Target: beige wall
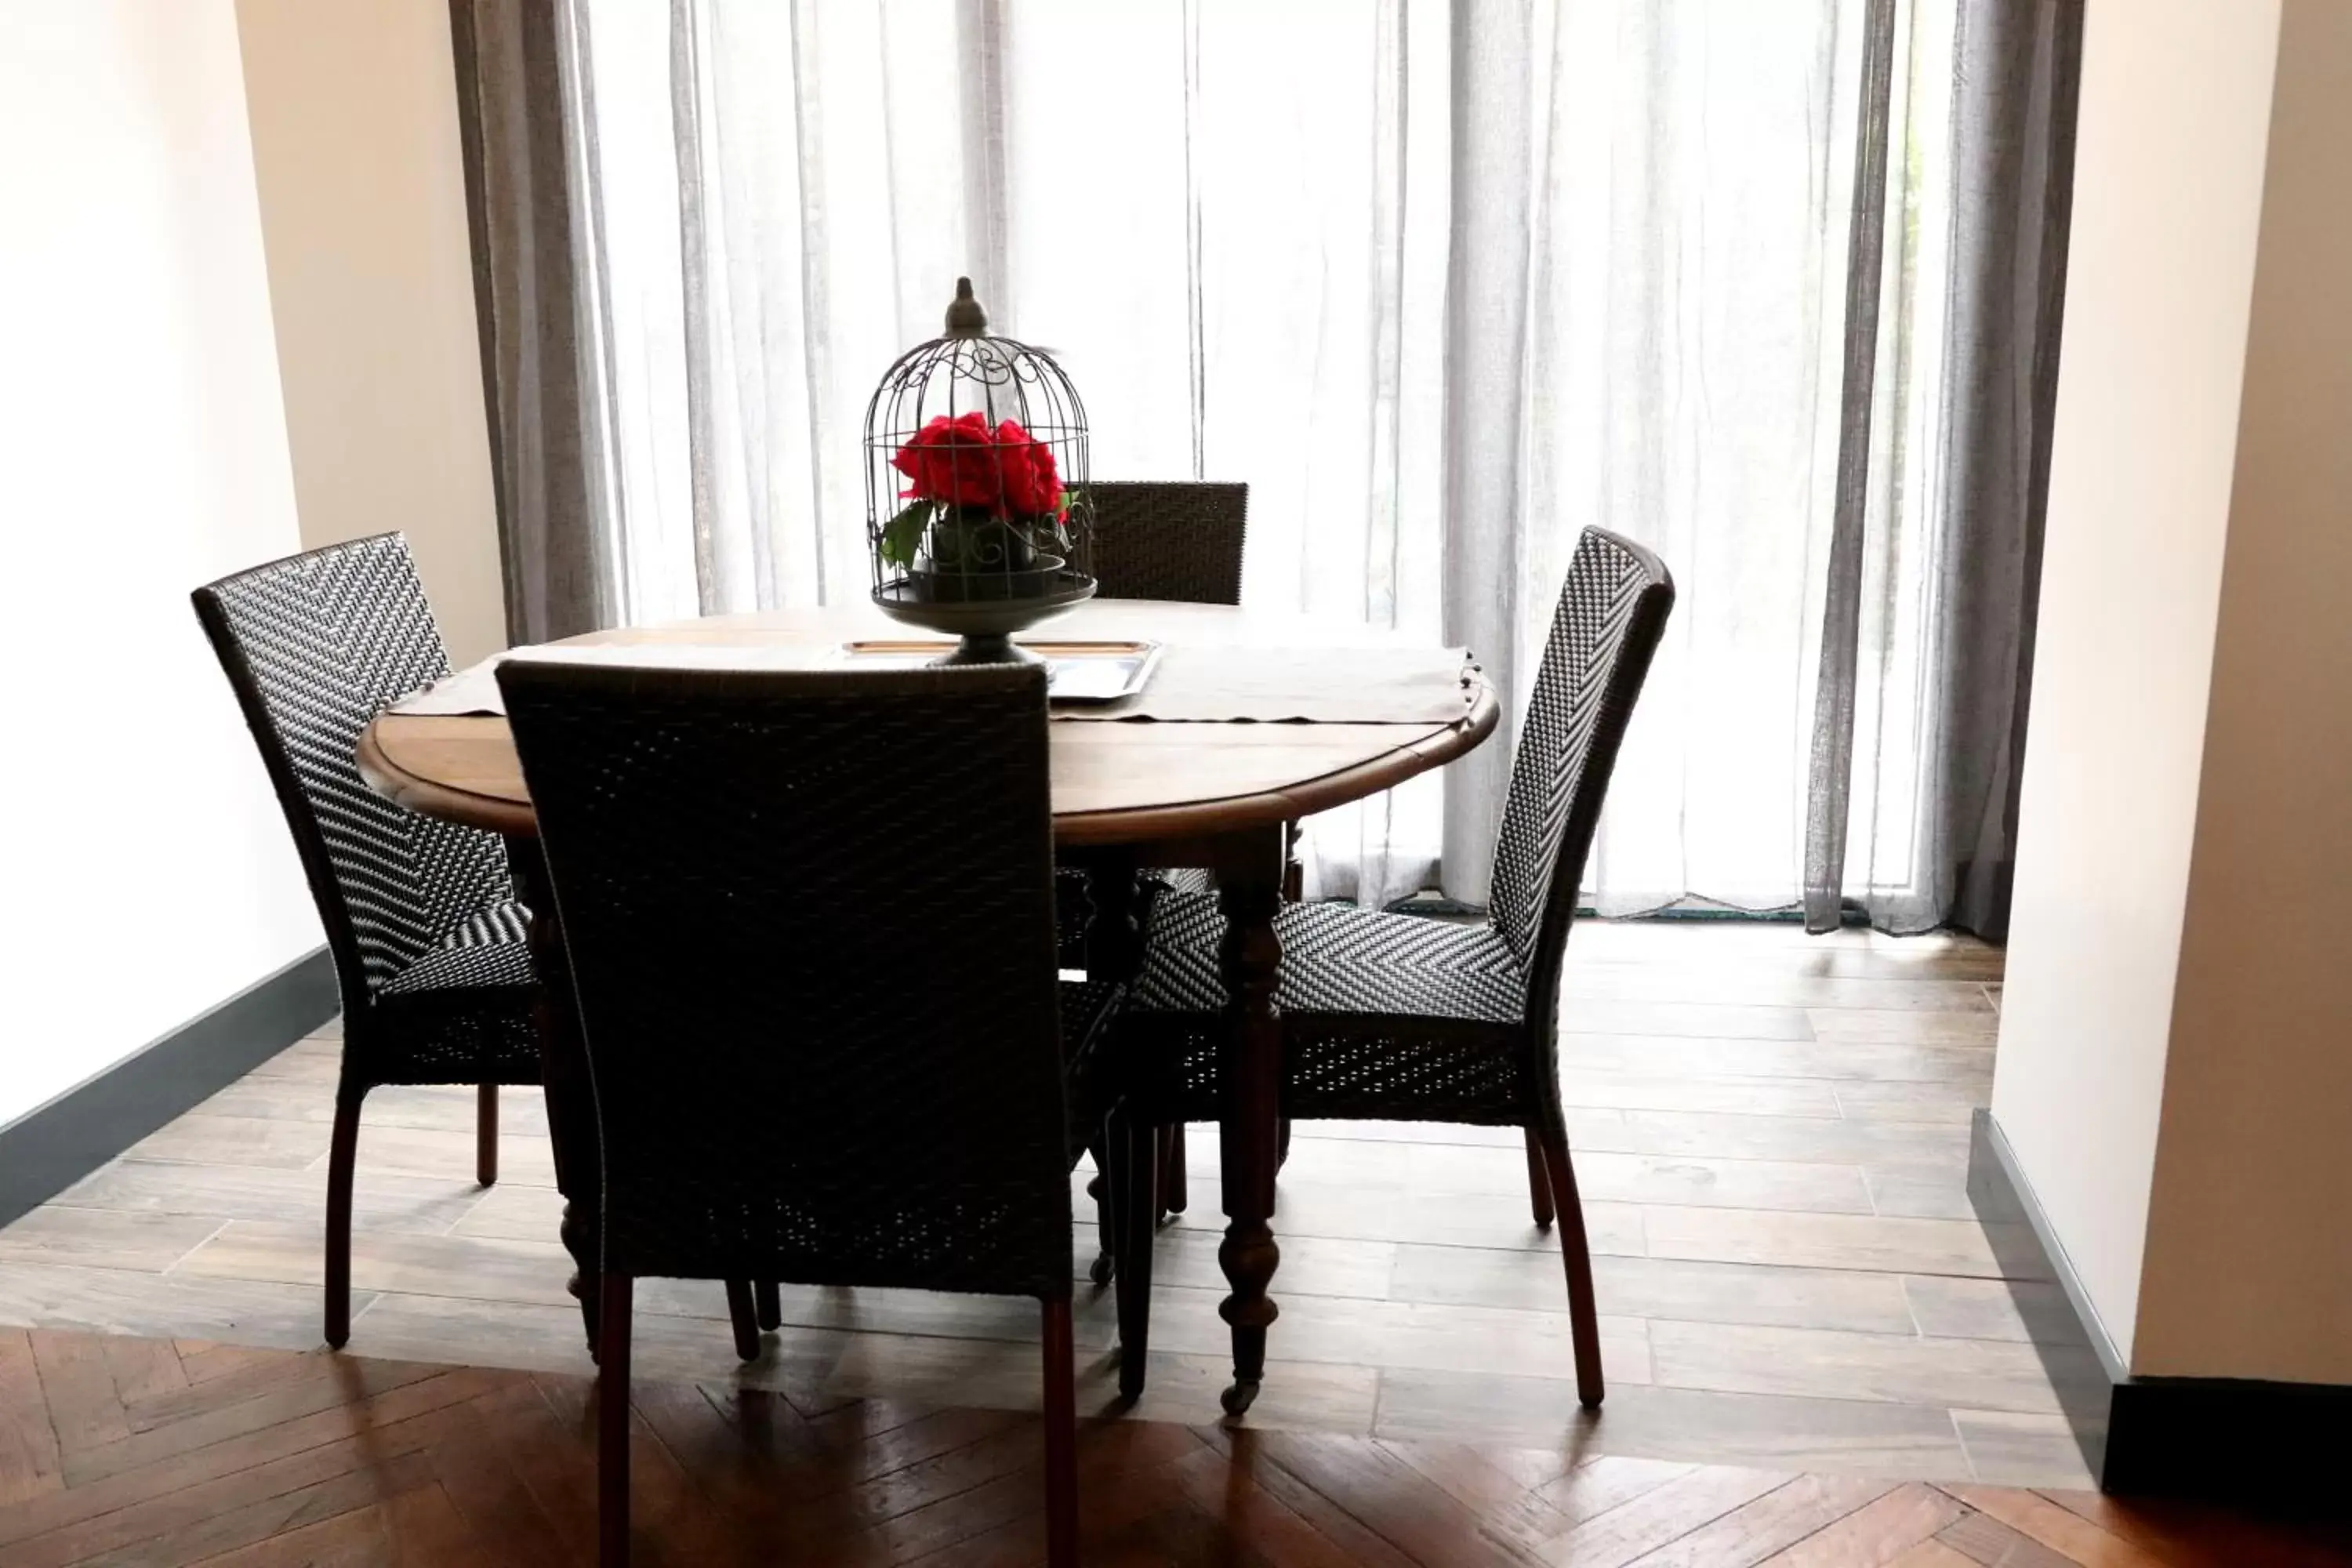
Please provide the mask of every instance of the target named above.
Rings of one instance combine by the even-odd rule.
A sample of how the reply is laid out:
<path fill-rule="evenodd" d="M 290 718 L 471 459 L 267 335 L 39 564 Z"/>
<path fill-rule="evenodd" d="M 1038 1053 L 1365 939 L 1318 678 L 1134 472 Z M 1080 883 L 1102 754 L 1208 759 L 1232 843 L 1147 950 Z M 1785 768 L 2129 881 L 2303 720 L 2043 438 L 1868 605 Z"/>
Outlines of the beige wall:
<path fill-rule="evenodd" d="M 236 0 L 302 542 L 306 548 L 394 528 L 407 532 L 454 659 L 464 664 L 506 646 L 493 496 L 483 407 L 446 0 Z"/>
<path fill-rule="evenodd" d="M 262 765 L 187 599 L 198 584 L 299 547 L 231 0 L 0 0 L 0 640 L 11 738 L 0 789 L 0 1123 L 98 1073 L 320 944 L 320 935 Z"/>
<path fill-rule="evenodd" d="M 2135 1361 L 2138 1373 L 2352 1383 L 2352 954 L 2346 952 L 2347 893 L 2352 893 L 2352 6 L 2340 0 L 2285 0 L 2207 728 Z"/>
<path fill-rule="evenodd" d="M 2062 363 L 2013 918 L 1992 1110 L 2109 1334 L 2125 1355 L 2132 1352 L 2199 787 L 2275 50 L 2277 0 L 2094 0 L 2088 10 Z"/>

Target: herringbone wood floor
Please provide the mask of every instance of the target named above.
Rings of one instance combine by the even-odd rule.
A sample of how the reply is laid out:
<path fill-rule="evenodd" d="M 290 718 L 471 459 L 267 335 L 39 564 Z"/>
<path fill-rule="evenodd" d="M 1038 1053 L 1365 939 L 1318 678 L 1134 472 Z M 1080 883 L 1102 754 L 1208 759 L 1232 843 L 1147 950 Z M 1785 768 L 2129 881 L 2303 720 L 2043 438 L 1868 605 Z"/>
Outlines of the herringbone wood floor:
<path fill-rule="evenodd" d="M 2101 1376 L 2055 1285 L 2019 1275 L 2003 1224 L 1980 1225 L 1965 1190 L 1969 1112 L 1989 1096 L 2001 955 L 1965 938 L 1811 937 L 1786 924 L 1584 922 L 1570 943 L 1562 1014 L 1563 1098 L 1593 1246 L 1611 1400 L 1587 1443 L 1635 1458 L 1906 1479 L 2063 1488 L 2090 1484 L 2061 1407 L 2064 1381 Z M 1414 1441 L 1555 1445 L 1576 1421 L 1558 1243 L 1531 1224 L 1520 1135 L 1511 1129 L 1304 1123 L 1280 1182 L 1273 1368 L 1252 1426 Z M 340 1040 L 306 1039 L 0 1232 L 0 1322 L 301 1350 L 318 1344 L 324 1170 Z M 381 1089 L 368 1099 L 359 1146 L 352 1350 L 379 1357 L 585 1374 L 539 1093 L 508 1091 L 499 1184 L 476 1186 L 473 1089 Z M 650 1378 L 757 1383 L 803 1403 L 849 1397 L 1023 1409 L 1037 1401 L 1033 1306 L 910 1292 L 786 1290 L 783 1333 L 751 1370 L 735 1367 L 718 1288 L 662 1280 L 639 1290 L 638 1370 Z M 1216 1251 L 1223 1230 L 1214 1126 L 1192 1129 L 1191 1208 L 1159 1237 L 1150 1386 L 1135 1415 L 1182 1425 L 1213 1420 L 1231 1369 Z M 1087 1395 L 1101 1398 L 1116 1329 L 1109 1295 L 1080 1288 L 1077 1330 Z M 1091 1205 L 1079 1194 L 1074 1274 L 1095 1256 Z"/>
<path fill-rule="evenodd" d="M 0 1563 L 24 1568 L 73 1564 L 569 1563 L 593 1557 L 593 1384 L 576 1377 L 37 1330 L 0 1330 Z M 2202 1509 L 2128 1507 L 2092 1495 L 1798 1475 L 1546 1449 L 1492 1449 L 1129 1420 L 1089 1424 L 1080 1444 L 1086 1561 L 1101 1563 L 1305 1564 L 1851 1565 L 2319 1563 L 2352 1561 L 2327 1540 Z M 814 1409 L 755 1388 L 639 1383 L 635 1469 L 638 1561 L 648 1563 L 1033 1563 L 1042 1561 L 1040 1436 L 1030 1415 L 855 1400 Z"/>

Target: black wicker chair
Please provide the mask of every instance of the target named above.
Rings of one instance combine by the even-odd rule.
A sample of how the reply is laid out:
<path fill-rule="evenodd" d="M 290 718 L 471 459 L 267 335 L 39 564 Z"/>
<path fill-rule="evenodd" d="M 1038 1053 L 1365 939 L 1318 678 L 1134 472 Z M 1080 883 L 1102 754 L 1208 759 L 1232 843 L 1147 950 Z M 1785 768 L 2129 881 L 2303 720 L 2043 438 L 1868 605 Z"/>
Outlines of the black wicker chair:
<path fill-rule="evenodd" d="M 1584 865 L 1622 739 L 1675 599 L 1671 575 L 1649 551 L 1591 528 L 1580 539 L 1559 604 L 1521 731 L 1495 859 L 1486 921 L 1472 926 L 1330 904 L 1286 904 L 1276 921 L 1283 949 L 1277 994 L 1286 1045 L 1283 1110 L 1287 1118 L 1415 1121 L 1524 1128 L 1534 1216 L 1539 1227 L 1558 1218 L 1570 1304 L 1580 1399 L 1597 1407 L 1604 1394 L 1589 1252 L 1571 1167 L 1559 1087 L 1556 1033 L 1561 964 Z M 1122 1024 L 1122 1053 L 1135 1053 L 1139 1115 L 1152 1123 L 1213 1118 L 1218 1107 L 1217 1061 L 1223 1034 L 1217 948 L 1224 923 L 1213 899 L 1176 891 L 1156 900 L 1137 993 Z M 1121 1249 L 1121 1274 L 1150 1268 L 1148 1249 Z M 1122 1335 L 1125 1353 L 1139 1360 L 1145 1335 Z"/>
<path fill-rule="evenodd" d="M 1240 603 L 1247 520 L 1248 487 L 1245 483 L 1188 481 L 1100 481 L 1086 487 L 1094 507 L 1093 557 L 1098 592 L 1105 596 L 1232 605 Z"/>
<path fill-rule="evenodd" d="M 1094 505 L 1093 554 L 1097 590 L 1103 596 L 1225 605 L 1239 605 L 1245 552 L 1248 496 L 1247 483 L 1207 481 L 1099 481 L 1086 487 Z M 1057 879 L 1062 963 L 1066 969 L 1087 967 L 1088 867 L 1064 867 Z M 1155 1221 L 1187 1206 L 1187 1161 L 1183 1126 L 1176 1122 L 1160 1134 L 1161 1170 L 1156 1185 Z M 1148 894 L 1171 886 L 1203 893 L 1211 890 L 1206 872 L 1178 868 L 1151 878 Z M 1104 1225 L 1101 1251 L 1091 1272 L 1095 1284 L 1106 1283 L 1113 1272 L 1113 1227 Z M 1097 856 L 1096 875 L 1131 876 L 1134 868 Z M 1100 1200 L 1106 1193 L 1099 1185 L 1090 1191 Z"/>
<path fill-rule="evenodd" d="M 1093 552 L 1098 594 L 1107 597 L 1231 605 L 1240 603 L 1246 530 L 1248 488 L 1245 483 L 1186 481 L 1102 481 L 1086 488 L 1094 503 Z M 1064 967 L 1086 966 L 1085 927 L 1087 910 L 1085 869 L 1072 866 L 1056 879 Z M 1179 871 L 1167 880 L 1206 890 L 1204 876 Z"/>
<path fill-rule="evenodd" d="M 478 1085 L 477 1176 L 486 1185 L 497 1179 L 497 1085 L 540 1083 L 541 1056 L 533 1020 L 537 992 L 523 908 L 514 900 L 505 846 L 496 836 L 422 817 L 375 794 L 357 774 L 353 750 L 363 728 L 385 703 L 448 672 L 445 650 L 403 538 L 385 533 L 261 565 L 195 590 L 192 599 L 254 735 L 288 822 L 327 937 L 341 994 L 343 1041 L 328 1174 L 324 1337 L 336 1348 L 348 1342 L 353 1167 L 362 1099 L 376 1085 Z"/>
<path fill-rule="evenodd" d="M 1093 554 L 1098 594 L 1108 597 L 1238 606 L 1244 571 L 1248 501 L 1247 483 L 1204 481 L 1098 481 L 1086 487 L 1094 505 Z M 1061 961 L 1066 968 L 1087 967 L 1088 868 L 1073 864 L 1057 875 Z M 1186 1161 L 1181 1124 L 1164 1129 L 1156 1217 L 1186 1207 Z M 1206 892 L 1206 873 L 1178 868 L 1152 879 L 1149 892 L 1170 885 Z M 1098 1285 L 1111 1277 L 1113 1245 L 1110 1227 L 1105 1225 L 1102 1251 L 1091 1273 Z M 1098 857 L 1098 871 L 1124 877 L 1133 870 Z"/>
<path fill-rule="evenodd" d="M 703 672 L 509 663 L 499 672 L 572 959 L 604 1160 L 599 1436 L 603 1561 L 625 1562 L 631 1281 L 642 1275 L 1031 1295 L 1043 1302 L 1049 1533 L 1055 1564 L 1076 1560 L 1070 1172 L 1108 1101 L 1097 1046 L 1117 987 L 1056 984 L 1045 679 L 1037 667 L 998 666 L 900 672 Z"/>

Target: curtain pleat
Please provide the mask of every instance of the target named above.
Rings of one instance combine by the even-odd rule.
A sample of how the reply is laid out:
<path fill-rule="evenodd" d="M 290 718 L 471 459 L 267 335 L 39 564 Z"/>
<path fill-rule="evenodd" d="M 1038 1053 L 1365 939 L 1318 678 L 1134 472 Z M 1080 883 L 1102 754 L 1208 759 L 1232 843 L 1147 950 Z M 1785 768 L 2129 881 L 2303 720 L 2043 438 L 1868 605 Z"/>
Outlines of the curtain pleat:
<path fill-rule="evenodd" d="M 1848 248 L 1840 430 L 1809 775 L 1801 907 L 1808 931 L 1834 930 L 1842 919 L 1844 864 L 1849 816 L 1864 564 L 1864 536 L 1871 500 L 1874 415 L 1877 405 L 1875 374 L 1883 352 L 1880 331 L 1897 0 L 1864 0 L 1863 68 Z"/>
<path fill-rule="evenodd" d="M 1950 335 L 1969 350 L 1950 359 L 1942 403 L 1948 424 L 1938 577 L 1946 584 L 1936 653 L 1943 728 L 1929 751 L 1935 764 L 1923 857 L 1933 879 L 1896 908 L 1874 908 L 1873 918 L 1901 930 L 1951 923 L 2000 941 L 2008 924 L 2057 378 L 2083 14 L 2082 0 L 2011 0 L 1963 8 L 1957 52 L 1956 254 Z"/>
<path fill-rule="evenodd" d="M 593 522 L 601 478 L 593 449 L 581 326 L 583 312 L 595 309 L 580 266 L 594 242 L 576 226 L 573 144 L 588 125 L 566 96 L 563 16 L 556 7 L 529 0 L 451 0 L 450 12 L 469 218 L 475 243 L 477 305 L 510 636 L 517 643 L 542 641 L 594 629 L 614 618 L 614 563 Z"/>
<path fill-rule="evenodd" d="M 1460 0 L 1453 6 L 1451 257 L 1446 280 L 1442 534 L 1446 542 L 1443 628 L 1448 640 L 1470 646 L 1500 691 L 1524 696 L 1534 669 L 1520 667 L 1528 608 L 1523 598 L 1524 533 L 1552 520 L 1529 518 L 1522 495 L 1522 434 L 1528 427 L 1527 329 L 1533 200 L 1534 14 L 1528 0 Z M 1512 703 L 1492 741 L 1453 765 L 1442 852 L 1443 889 L 1456 900 L 1484 904 L 1502 802 L 1507 788 L 1519 704 Z"/>

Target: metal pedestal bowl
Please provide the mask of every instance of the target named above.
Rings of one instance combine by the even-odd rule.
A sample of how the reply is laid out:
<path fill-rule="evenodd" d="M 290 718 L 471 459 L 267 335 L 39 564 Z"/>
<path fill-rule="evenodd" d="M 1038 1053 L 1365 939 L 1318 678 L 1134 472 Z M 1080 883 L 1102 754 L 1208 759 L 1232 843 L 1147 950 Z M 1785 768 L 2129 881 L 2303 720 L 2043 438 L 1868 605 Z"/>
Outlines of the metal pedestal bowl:
<path fill-rule="evenodd" d="M 941 666 L 1042 662 L 1039 656 L 1013 645 L 1011 637 L 1096 595 L 1096 582 L 1084 573 L 1060 569 L 957 577 L 950 574 L 909 574 L 872 589 L 872 601 L 893 620 L 959 637 L 958 647 L 932 663 Z"/>

